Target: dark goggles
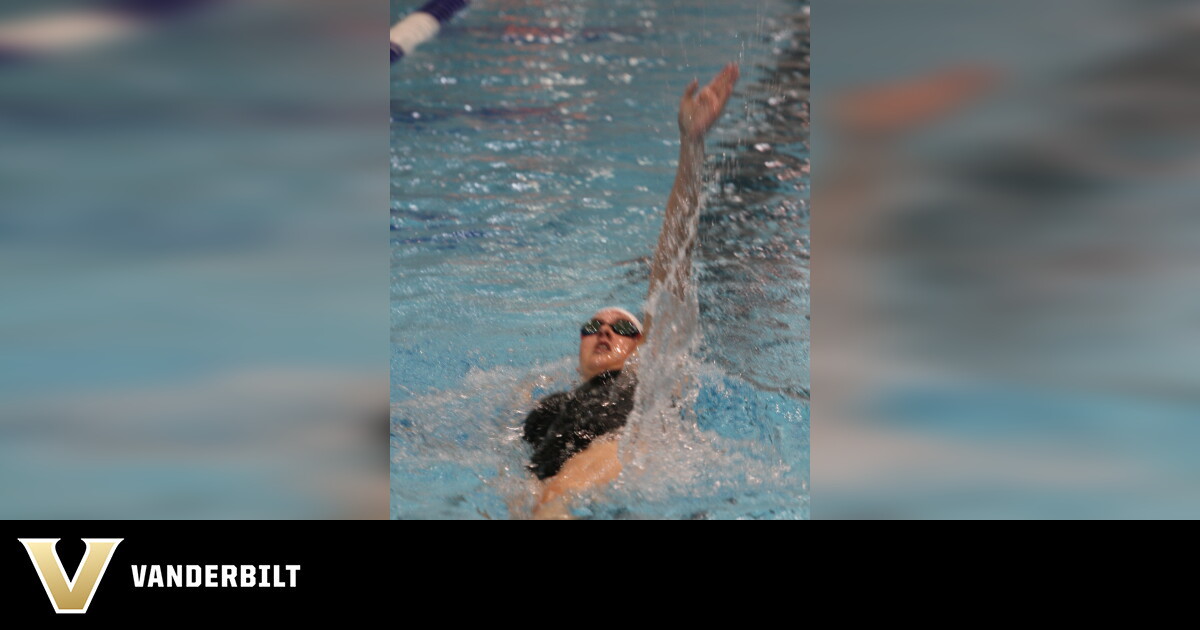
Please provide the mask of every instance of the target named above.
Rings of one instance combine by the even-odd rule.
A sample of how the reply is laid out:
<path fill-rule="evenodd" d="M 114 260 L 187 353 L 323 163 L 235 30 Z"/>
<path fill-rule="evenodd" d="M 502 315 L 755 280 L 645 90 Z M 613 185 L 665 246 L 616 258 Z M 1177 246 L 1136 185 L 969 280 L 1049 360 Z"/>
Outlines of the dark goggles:
<path fill-rule="evenodd" d="M 634 324 L 628 320 L 620 319 L 609 325 L 615 334 L 627 337 L 635 337 L 641 334 Z M 583 325 L 581 329 L 581 336 L 588 336 L 597 334 L 605 323 L 597 319 L 593 319 Z"/>

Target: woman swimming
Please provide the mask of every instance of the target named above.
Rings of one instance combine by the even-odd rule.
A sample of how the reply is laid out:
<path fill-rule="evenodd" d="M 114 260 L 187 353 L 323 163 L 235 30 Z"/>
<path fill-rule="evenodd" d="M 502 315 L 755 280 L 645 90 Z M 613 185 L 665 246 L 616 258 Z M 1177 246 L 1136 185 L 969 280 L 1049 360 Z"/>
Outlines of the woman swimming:
<path fill-rule="evenodd" d="M 578 371 L 586 381 L 575 389 L 543 398 L 525 420 L 523 438 L 533 446 L 530 468 L 543 483 L 533 516 L 538 519 L 570 519 L 569 504 L 577 493 L 613 482 L 621 471 L 616 435 L 632 409 L 637 380 L 633 370 L 624 370 L 627 361 L 645 341 L 652 322 L 648 315 L 644 326 L 632 313 L 614 306 L 598 310 L 581 329 Z M 694 80 L 686 89 L 678 110 L 681 145 L 679 163 L 653 259 L 648 296 L 665 289 L 683 300 L 689 277 L 703 177 L 704 137 L 722 113 L 740 73 L 737 63 L 728 64 L 704 89 Z"/>

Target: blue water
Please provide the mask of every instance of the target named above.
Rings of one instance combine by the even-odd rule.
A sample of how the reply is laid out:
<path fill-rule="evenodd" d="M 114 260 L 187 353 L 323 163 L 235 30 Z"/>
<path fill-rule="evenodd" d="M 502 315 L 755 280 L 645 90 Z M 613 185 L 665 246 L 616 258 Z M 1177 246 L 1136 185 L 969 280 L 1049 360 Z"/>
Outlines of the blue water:
<path fill-rule="evenodd" d="M 694 76 L 706 80 L 731 59 L 743 67 L 738 89 L 707 143 L 713 180 L 700 221 L 695 273 L 700 325 L 683 371 L 689 375 L 681 411 L 654 447 L 652 470 L 624 475 L 615 486 L 581 504 L 577 515 L 592 518 L 808 518 L 808 41 L 807 3 L 783 0 L 739 4 L 683 0 L 588 2 L 478 2 L 392 70 L 391 200 L 391 449 L 392 518 L 520 518 L 527 514 L 535 484 L 524 468 L 529 451 L 519 438 L 520 422 L 539 397 L 577 385 L 578 324 L 600 307 L 615 304 L 640 313 L 646 297 L 648 269 L 678 157 L 677 106 L 681 91 Z M 392 2 L 393 20 L 416 7 Z"/>

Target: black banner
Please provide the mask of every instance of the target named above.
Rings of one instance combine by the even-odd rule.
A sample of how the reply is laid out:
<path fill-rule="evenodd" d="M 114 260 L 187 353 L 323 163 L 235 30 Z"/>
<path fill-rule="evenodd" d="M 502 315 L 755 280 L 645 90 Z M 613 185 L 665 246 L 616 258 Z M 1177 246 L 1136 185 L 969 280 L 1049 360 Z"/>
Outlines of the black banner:
<path fill-rule="evenodd" d="M 316 613 L 353 613 L 354 608 L 379 601 L 397 583 L 388 581 L 387 563 L 380 555 L 380 543 L 388 537 L 387 523 L 353 522 L 12 522 L 3 524 L 3 582 L 8 611 L 22 618 L 54 617 L 195 619 L 236 621 L 240 618 L 300 618 Z"/>

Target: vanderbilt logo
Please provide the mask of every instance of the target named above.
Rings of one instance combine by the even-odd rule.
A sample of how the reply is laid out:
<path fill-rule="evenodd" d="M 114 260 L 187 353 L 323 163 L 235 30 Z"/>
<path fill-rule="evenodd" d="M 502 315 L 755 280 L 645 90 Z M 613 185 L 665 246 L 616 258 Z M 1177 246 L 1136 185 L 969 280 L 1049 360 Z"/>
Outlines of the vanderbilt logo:
<path fill-rule="evenodd" d="M 59 539 L 32 539 L 17 539 L 24 545 L 30 557 L 56 613 L 63 614 L 81 614 L 86 613 L 98 584 L 105 572 L 115 549 L 123 539 L 82 539 L 87 548 L 73 578 L 69 579 L 55 548 Z"/>

